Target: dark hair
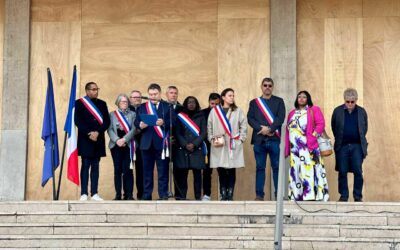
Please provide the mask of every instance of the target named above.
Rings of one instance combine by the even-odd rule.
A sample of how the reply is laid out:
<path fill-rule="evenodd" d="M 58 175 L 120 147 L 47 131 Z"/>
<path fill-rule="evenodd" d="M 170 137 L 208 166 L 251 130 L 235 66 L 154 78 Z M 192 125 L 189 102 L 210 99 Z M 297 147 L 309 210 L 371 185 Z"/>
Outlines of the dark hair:
<path fill-rule="evenodd" d="M 261 84 L 265 83 L 263 82 L 268 82 L 272 83 L 273 86 L 274 84 L 274 83 L 273 79 L 269 77 L 265 77 L 262 81 Z"/>
<path fill-rule="evenodd" d="M 225 89 L 221 92 L 221 105 L 224 105 L 224 100 L 222 98 L 224 96 L 229 92 L 230 92 L 230 91 L 234 93 L 234 90 L 231 88 L 227 88 Z M 238 108 L 236 104 L 235 103 L 234 101 L 231 105 L 232 111 L 234 111 Z"/>
<path fill-rule="evenodd" d="M 150 90 L 159 90 L 157 91 L 161 92 L 161 88 L 159 84 L 155 83 L 151 83 L 148 88 L 148 92 Z"/>
<path fill-rule="evenodd" d="M 94 82 L 88 82 L 87 84 L 86 82 L 85 89 L 85 90 L 89 90 L 90 89 L 90 85 L 94 85 L 92 84 L 98 85 Z"/>
<path fill-rule="evenodd" d="M 176 86 L 172 85 L 171 85 L 167 87 L 167 91 L 171 90 L 169 89 L 173 89 L 177 91 L 178 91 L 178 88 Z"/>
<path fill-rule="evenodd" d="M 201 108 L 197 98 L 193 96 L 190 96 L 186 97 L 183 103 L 183 107 L 184 107 L 186 113 L 188 110 L 188 105 L 189 99 L 194 99 L 194 100 L 196 104 L 195 112 L 199 112 Z"/>
<path fill-rule="evenodd" d="M 300 91 L 296 96 L 296 99 L 294 105 L 297 110 L 299 108 L 298 97 L 301 94 L 305 94 L 307 98 L 307 104 L 310 108 L 311 107 L 313 106 L 313 102 L 312 101 L 311 96 L 308 91 L 302 90 L 304 91 Z"/>
<path fill-rule="evenodd" d="M 220 101 L 221 97 L 218 93 L 210 93 L 208 100 L 208 101 L 215 100 L 219 99 Z"/>

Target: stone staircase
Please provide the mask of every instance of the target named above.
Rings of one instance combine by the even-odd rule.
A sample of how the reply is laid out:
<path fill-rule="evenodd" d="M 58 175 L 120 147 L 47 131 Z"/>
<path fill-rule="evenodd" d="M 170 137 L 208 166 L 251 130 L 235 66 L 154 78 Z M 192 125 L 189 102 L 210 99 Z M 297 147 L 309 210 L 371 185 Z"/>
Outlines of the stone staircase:
<path fill-rule="evenodd" d="M 94 202 L 64 201 L 54 202 L 43 201 L 41 202 L 0 202 L 0 248 L 15 249 L 39 248 L 68 249 L 114 248 L 127 249 L 273 249 L 275 202 L 236 201 L 232 202 L 162 201 L 132 201 L 118 202 L 114 201 Z M 318 211 L 310 213 L 304 211 L 292 202 L 285 202 L 283 249 L 400 249 L 400 203 L 371 203 L 301 202 L 300 205 L 307 210 Z"/>

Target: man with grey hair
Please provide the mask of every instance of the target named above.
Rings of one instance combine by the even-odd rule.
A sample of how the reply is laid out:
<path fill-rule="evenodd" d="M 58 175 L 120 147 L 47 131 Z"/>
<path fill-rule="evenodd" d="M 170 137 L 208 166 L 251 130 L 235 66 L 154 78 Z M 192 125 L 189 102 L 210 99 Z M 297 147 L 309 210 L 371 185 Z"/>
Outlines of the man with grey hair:
<path fill-rule="evenodd" d="M 368 118 L 365 109 L 357 105 L 358 95 L 356 90 L 352 88 L 349 88 L 344 91 L 344 101 L 345 103 L 335 108 L 332 116 L 331 123 L 332 130 L 335 138 L 335 142 L 334 146 L 336 162 L 336 171 L 338 171 L 338 187 L 340 195 L 341 195 L 339 201 L 348 202 L 349 194 L 347 176 L 347 172 L 352 172 L 354 176 L 353 196 L 355 202 L 362 202 L 363 175 L 362 170 L 362 164 L 364 159 L 367 155 L 367 148 L 368 144 L 366 138 L 366 134 L 368 130 Z"/>

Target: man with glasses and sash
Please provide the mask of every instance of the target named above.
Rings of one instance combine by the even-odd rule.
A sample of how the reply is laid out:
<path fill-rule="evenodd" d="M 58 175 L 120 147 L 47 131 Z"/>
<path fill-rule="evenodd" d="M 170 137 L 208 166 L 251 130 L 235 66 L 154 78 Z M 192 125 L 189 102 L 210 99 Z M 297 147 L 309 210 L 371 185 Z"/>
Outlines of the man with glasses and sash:
<path fill-rule="evenodd" d="M 145 103 L 141 104 L 137 113 L 138 115 L 135 121 L 135 126 L 140 129 L 142 134 L 140 144 L 139 146 L 142 154 L 143 164 L 144 189 L 142 199 L 145 200 L 152 200 L 154 163 L 156 163 L 157 167 L 158 181 L 158 192 L 160 200 L 168 200 L 168 185 L 169 177 L 167 157 L 169 157 L 169 127 L 170 123 L 169 116 L 169 104 L 161 100 L 161 88 L 157 83 L 152 83 L 148 88 L 148 95 L 150 100 Z M 157 119 L 155 125 L 146 124 L 141 115 L 155 115 Z"/>
<path fill-rule="evenodd" d="M 81 179 L 81 196 L 80 200 L 84 201 L 88 200 L 88 191 L 89 171 L 90 169 L 91 189 L 91 200 L 98 201 L 104 200 L 98 195 L 99 163 L 101 157 L 106 157 L 105 140 L 104 135 L 110 124 L 110 119 L 108 109 L 105 102 L 97 98 L 99 89 L 95 82 L 90 82 L 85 85 L 86 96 L 85 96 L 75 101 L 75 112 L 74 117 L 75 123 L 78 129 L 78 141 L 77 139 L 78 155 L 81 155 L 82 162 L 80 175 Z"/>
<path fill-rule="evenodd" d="M 256 196 L 255 200 L 260 201 L 264 200 L 264 196 L 265 174 L 267 155 L 269 155 L 271 163 L 273 180 L 275 191 L 275 199 L 277 194 L 278 177 L 279 169 L 280 144 L 281 138 L 281 127 L 284 121 L 286 109 L 282 98 L 272 95 L 274 84 L 273 80 L 270 78 L 264 78 L 261 83 L 262 96 L 254 99 L 250 102 L 247 116 L 249 125 L 253 128 L 251 143 L 255 146 L 253 147 L 256 163 Z"/>

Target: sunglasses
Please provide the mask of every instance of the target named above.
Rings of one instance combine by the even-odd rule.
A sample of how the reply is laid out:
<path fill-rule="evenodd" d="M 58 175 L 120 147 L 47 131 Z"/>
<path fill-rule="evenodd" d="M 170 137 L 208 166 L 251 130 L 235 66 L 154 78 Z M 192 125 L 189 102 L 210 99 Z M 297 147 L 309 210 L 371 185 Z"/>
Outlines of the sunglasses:
<path fill-rule="evenodd" d="M 354 104 L 356 102 L 354 101 L 346 101 L 347 104 Z"/>
<path fill-rule="evenodd" d="M 271 88 L 274 86 L 271 84 L 263 84 L 263 87 L 267 88 Z"/>

